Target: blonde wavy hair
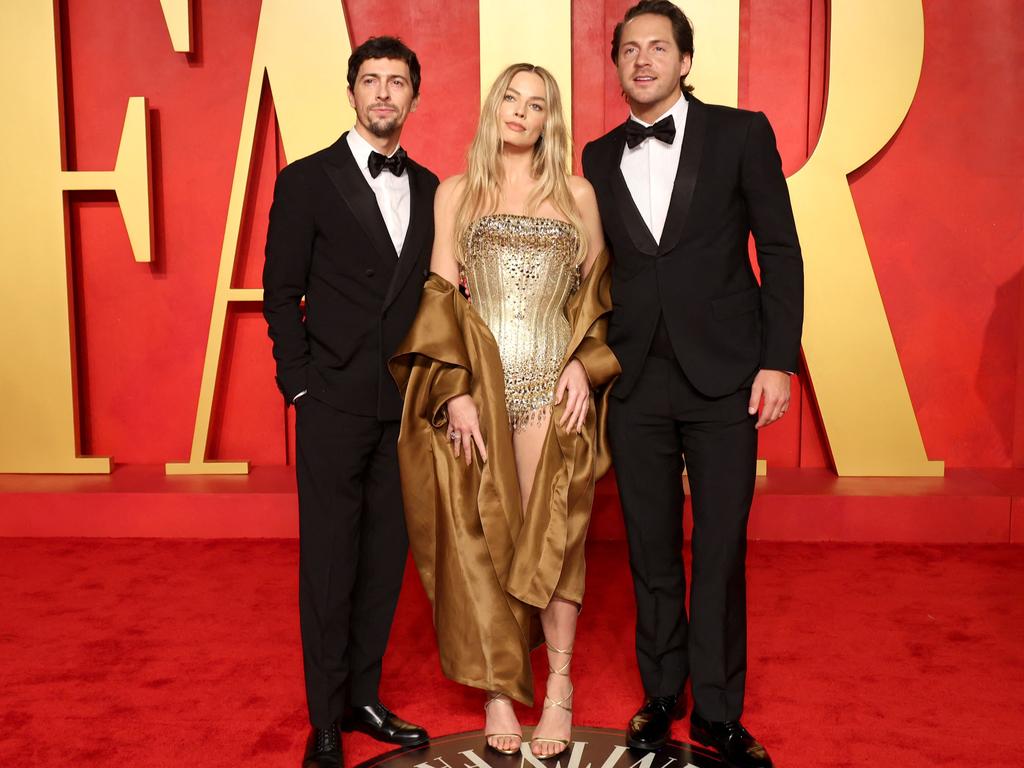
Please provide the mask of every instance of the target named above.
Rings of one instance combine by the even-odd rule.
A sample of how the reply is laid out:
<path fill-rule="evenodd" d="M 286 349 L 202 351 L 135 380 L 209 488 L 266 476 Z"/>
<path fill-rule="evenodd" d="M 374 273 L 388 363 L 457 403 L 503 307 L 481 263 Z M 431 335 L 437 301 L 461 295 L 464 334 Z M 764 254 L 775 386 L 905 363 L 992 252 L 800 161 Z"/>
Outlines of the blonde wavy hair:
<path fill-rule="evenodd" d="M 499 110 L 512 79 L 522 71 L 537 74 L 545 85 L 545 120 L 541 135 L 533 149 L 532 176 L 538 181 L 527 201 L 526 215 L 535 215 L 540 205 L 549 200 L 577 231 L 577 263 L 582 263 L 587 253 L 587 239 L 580 212 L 568 184 L 572 143 L 564 117 L 559 88 L 552 74 L 541 66 L 518 62 L 506 68 L 494 82 L 482 107 L 477 130 L 467 153 L 467 164 L 461 196 L 456 212 L 454 234 L 456 257 L 463 264 L 467 232 L 477 218 L 495 211 L 499 203 L 503 172 L 501 160 L 503 142 L 501 138 Z"/>

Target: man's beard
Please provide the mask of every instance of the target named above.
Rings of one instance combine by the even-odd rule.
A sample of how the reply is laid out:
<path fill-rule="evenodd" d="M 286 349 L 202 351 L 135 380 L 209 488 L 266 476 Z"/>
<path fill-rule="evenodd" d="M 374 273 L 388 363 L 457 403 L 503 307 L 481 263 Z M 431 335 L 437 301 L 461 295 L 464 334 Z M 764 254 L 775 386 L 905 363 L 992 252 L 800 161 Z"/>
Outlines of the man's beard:
<path fill-rule="evenodd" d="M 392 117 L 390 118 L 382 118 L 375 120 L 368 120 L 367 127 L 373 135 L 379 138 L 388 138 L 392 136 L 398 128 L 398 117 Z"/>

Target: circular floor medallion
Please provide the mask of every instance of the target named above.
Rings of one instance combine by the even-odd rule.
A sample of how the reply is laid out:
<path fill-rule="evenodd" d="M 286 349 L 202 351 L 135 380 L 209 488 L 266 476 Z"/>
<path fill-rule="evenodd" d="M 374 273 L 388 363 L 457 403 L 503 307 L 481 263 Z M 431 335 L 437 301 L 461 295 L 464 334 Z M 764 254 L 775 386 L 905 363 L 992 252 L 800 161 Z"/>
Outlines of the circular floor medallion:
<path fill-rule="evenodd" d="M 357 768 L 718 768 L 727 766 L 712 750 L 692 744 L 670 741 L 662 749 L 652 752 L 626 748 L 624 732 L 618 730 L 590 727 L 573 728 L 573 741 L 559 758 L 543 760 L 534 757 L 525 742 L 521 752 L 510 756 L 502 755 L 487 747 L 482 730 L 437 737 L 428 744 L 415 749 L 395 750 L 363 762 Z M 529 738 L 531 729 L 526 728 L 524 737 Z"/>

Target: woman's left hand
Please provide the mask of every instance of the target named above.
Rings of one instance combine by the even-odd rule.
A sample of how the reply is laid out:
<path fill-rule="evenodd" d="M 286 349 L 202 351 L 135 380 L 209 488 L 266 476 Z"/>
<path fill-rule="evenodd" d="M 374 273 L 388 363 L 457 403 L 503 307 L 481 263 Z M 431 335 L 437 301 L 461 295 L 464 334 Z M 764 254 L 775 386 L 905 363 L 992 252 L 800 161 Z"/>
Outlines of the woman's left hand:
<path fill-rule="evenodd" d="M 584 367 L 577 359 L 572 358 L 566 366 L 557 383 L 555 393 L 555 405 L 560 404 L 563 398 L 567 398 L 564 412 L 559 422 L 559 426 L 567 430 L 573 429 L 580 435 L 588 413 L 590 396 L 590 386 L 588 377 Z"/>

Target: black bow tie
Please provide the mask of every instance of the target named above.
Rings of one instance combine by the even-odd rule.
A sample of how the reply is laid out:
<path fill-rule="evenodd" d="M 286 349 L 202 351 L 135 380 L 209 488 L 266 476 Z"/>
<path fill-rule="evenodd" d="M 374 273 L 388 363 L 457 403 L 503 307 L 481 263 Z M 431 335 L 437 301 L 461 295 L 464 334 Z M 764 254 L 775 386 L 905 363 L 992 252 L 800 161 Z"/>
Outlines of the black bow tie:
<path fill-rule="evenodd" d="M 676 132 L 673 116 L 670 115 L 650 126 L 645 126 L 633 119 L 628 120 L 625 127 L 627 146 L 631 149 L 642 143 L 645 139 L 653 137 L 667 144 L 673 144 Z"/>
<path fill-rule="evenodd" d="M 371 177 L 377 178 L 383 170 L 387 170 L 396 176 L 401 176 L 405 168 L 407 155 L 404 149 L 398 148 L 396 152 L 389 157 L 375 151 L 371 151 L 368 160 L 368 167 Z"/>

